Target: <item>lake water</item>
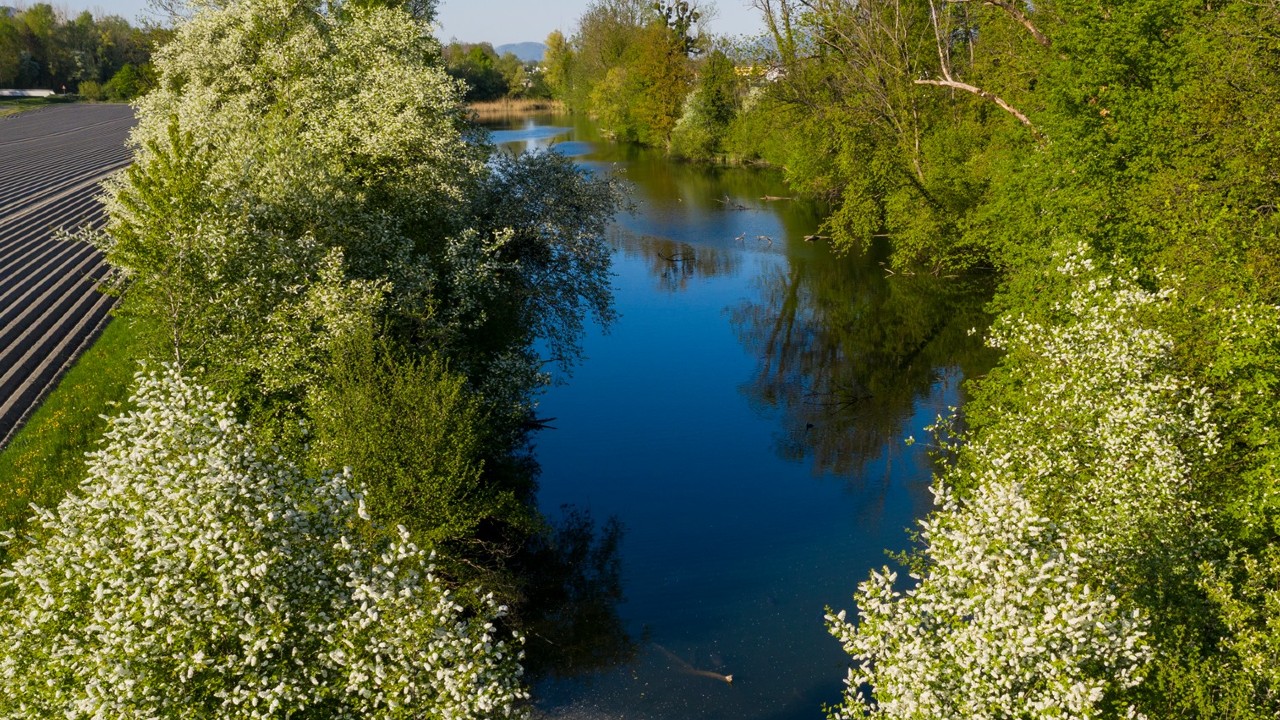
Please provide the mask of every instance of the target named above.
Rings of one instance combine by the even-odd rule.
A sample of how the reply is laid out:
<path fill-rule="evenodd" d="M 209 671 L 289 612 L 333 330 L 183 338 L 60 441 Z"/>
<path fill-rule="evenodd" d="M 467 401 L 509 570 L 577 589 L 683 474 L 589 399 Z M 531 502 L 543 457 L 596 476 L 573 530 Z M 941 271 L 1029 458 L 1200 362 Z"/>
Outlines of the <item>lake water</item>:
<path fill-rule="evenodd" d="M 849 660 L 823 626 L 824 607 L 849 608 L 857 584 L 909 542 L 906 530 L 932 506 L 925 426 L 964 401 L 961 380 L 988 367 L 992 359 L 969 329 L 985 327 L 982 282 L 887 274 L 874 252 L 864 257 L 838 257 L 823 240 L 805 241 L 818 231 L 823 209 L 809 202 L 761 199 L 790 195 L 777 173 L 741 168 L 710 168 L 672 162 L 655 153 L 608 143 L 587 122 L 564 117 L 532 117 L 511 122 L 494 133 L 494 141 L 514 151 L 547 149 L 568 154 L 597 171 L 616 173 L 631 183 L 635 211 L 619 217 L 612 232 L 618 321 L 605 333 L 593 328 L 584 339 L 585 361 L 541 398 L 538 415 L 555 419 L 536 437 L 540 506 L 554 518 L 568 505 L 591 514 L 597 527 L 617 530 L 582 556 L 595 568 L 563 600 L 560 622 L 582 621 L 567 635 L 530 637 L 530 652 L 561 657 L 533 686 L 538 712 L 557 718 L 812 720 L 823 716 L 822 707 L 839 701 Z"/>

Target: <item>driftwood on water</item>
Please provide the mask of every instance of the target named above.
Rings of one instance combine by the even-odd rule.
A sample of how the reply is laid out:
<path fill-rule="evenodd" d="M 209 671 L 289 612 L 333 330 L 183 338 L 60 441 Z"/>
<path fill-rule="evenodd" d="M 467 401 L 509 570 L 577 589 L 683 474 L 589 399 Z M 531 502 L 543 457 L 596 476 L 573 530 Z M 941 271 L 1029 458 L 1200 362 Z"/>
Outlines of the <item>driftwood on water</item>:
<path fill-rule="evenodd" d="M 718 680 L 729 684 L 733 683 L 733 674 L 723 674 L 712 671 L 697 669 L 675 654 L 661 645 L 653 642 L 653 646 L 675 663 L 679 670 L 687 674 Z"/>
<path fill-rule="evenodd" d="M 746 210 L 747 207 L 734 201 L 726 194 L 723 199 L 717 198 L 716 200 L 730 210 Z"/>

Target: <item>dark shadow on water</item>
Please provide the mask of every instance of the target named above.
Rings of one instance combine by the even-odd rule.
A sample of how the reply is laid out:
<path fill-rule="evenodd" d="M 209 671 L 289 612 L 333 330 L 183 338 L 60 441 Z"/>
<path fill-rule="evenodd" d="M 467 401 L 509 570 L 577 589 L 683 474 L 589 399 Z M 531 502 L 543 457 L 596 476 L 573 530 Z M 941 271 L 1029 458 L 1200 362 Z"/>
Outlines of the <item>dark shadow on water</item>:
<path fill-rule="evenodd" d="M 624 530 L 616 518 L 610 518 L 598 526 L 588 511 L 564 505 L 559 519 L 548 519 L 549 527 L 530 541 L 516 562 L 516 571 L 524 580 L 524 599 L 520 608 L 522 628 L 526 635 L 526 670 L 534 680 L 546 677 L 569 677 L 592 673 L 629 661 L 635 656 L 637 645 L 627 634 L 618 615 L 617 606 L 624 601 L 619 550 Z"/>

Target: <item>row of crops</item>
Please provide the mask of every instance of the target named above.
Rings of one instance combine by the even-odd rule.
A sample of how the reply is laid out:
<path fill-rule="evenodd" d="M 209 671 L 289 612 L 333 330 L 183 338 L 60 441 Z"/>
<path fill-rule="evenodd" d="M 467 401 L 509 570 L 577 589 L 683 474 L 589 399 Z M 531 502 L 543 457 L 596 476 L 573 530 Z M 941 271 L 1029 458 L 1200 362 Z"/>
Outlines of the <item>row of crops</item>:
<path fill-rule="evenodd" d="M 113 299 L 96 290 L 107 269 L 98 251 L 83 243 L 60 239 L 58 231 L 100 225 L 104 219 L 96 199 L 99 181 L 131 161 L 124 142 L 135 121 L 131 107 L 121 105 L 78 104 L 53 107 L 0 120 L 0 447 L 8 441 L 68 366 L 105 325 Z"/>

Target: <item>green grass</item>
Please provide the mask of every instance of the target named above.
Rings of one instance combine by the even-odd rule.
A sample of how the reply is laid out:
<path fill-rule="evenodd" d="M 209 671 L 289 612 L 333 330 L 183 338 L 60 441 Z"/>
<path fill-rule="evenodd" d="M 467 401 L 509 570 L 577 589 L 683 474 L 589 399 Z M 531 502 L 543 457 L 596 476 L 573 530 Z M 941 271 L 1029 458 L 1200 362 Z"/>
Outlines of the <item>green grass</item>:
<path fill-rule="evenodd" d="M 54 507 L 67 492 L 77 487 L 84 476 L 84 453 L 96 447 L 107 422 L 101 416 L 111 411 L 111 403 L 124 401 L 128 396 L 133 376 L 143 352 L 145 335 L 132 320 L 114 319 L 105 329 L 94 345 L 81 356 L 22 429 L 0 453 L 0 530 L 23 530 L 31 514 L 30 505 Z M 0 565 L 4 560 L 4 548 L 0 546 Z"/>
<path fill-rule="evenodd" d="M 61 96 L 6 98 L 0 99 L 0 118 L 54 104 L 63 104 L 69 102 L 73 102 L 75 97 L 63 95 Z"/>

